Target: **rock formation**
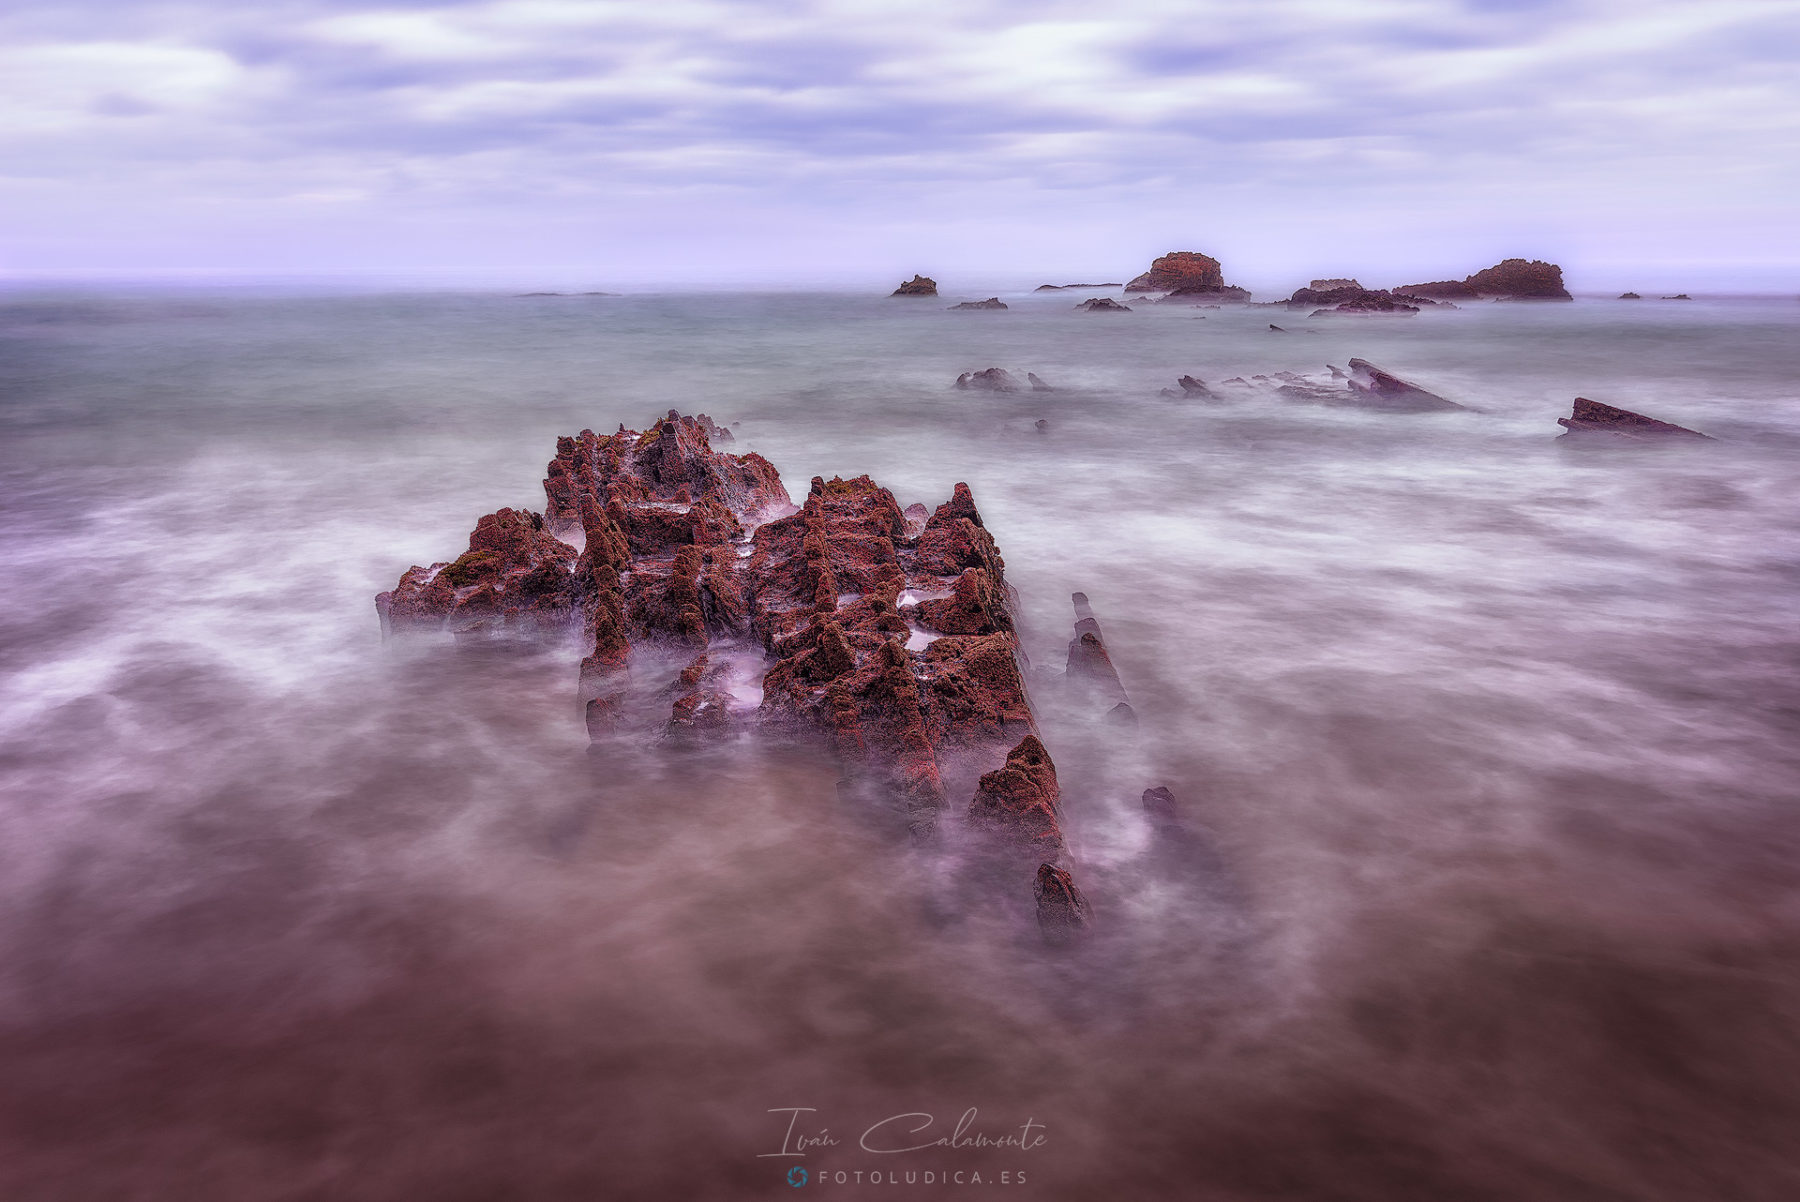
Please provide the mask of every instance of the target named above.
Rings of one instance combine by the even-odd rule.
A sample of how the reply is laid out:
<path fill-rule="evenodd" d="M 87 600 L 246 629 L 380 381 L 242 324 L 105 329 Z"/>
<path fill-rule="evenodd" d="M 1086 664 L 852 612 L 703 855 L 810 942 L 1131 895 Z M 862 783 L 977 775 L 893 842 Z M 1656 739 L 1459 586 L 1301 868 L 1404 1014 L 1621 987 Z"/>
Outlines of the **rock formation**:
<path fill-rule="evenodd" d="M 979 371 L 961 373 L 954 387 L 965 390 L 980 390 L 1002 392 L 1015 392 L 1020 390 L 1020 385 L 1016 378 L 1002 368 L 993 367 Z"/>
<path fill-rule="evenodd" d="M 1635 300 L 1642 299 L 1641 295 L 1632 291 L 1628 291 L 1623 293 L 1617 298 L 1622 300 L 1629 299 Z"/>
<path fill-rule="evenodd" d="M 897 297 L 904 296 L 933 297 L 937 296 L 937 287 L 934 280 L 916 274 L 911 280 L 901 283 L 891 295 Z"/>
<path fill-rule="evenodd" d="M 1075 615 L 1074 636 L 1069 644 L 1064 676 L 1072 686 L 1107 705 L 1128 704 L 1128 697 L 1105 646 L 1100 627 L 1085 593 L 1077 592 L 1070 595 Z"/>
<path fill-rule="evenodd" d="M 1027 371 L 1027 379 L 1032 391 L 1045 392 L 1054 391 L 1054 388 L 1035 374 Z"/>
<path fill-rule="evenodd" d="M 1177 383 L 1181 391 L 1182 395 L 1212 400 L 1215 396 L 1203 381 L 1189 375 L 1184 375 L 1178 379 Z"/>
<path fill-rule="evenodd" d="M 1322 292 L 1346 289 L 1363 290 L 1363 286 L 1355 278 L 1329 278 L 1325 279 L 1315 279 L 1311 281 L 1308 287 L 1315 292 Z"/>
<path fill-rule="evenodd" d="M 1050 863 L 1042 863 L 1038 870 L 1035 892 L 1038 925 L 1047 942 L 1055 946 L 1070 943 L 1089 923 L 1088 905 L 1068 872 Z"/>
<path fill-rule="evenodd" d="M 996 297 L 991 297 L 985 300 L 976 302 L 964 302 L 948 307 L 952 310 L 1005 310 L 1009 307 Z"/>
<path fill-rule="evenodd" d="M 1087 289 L 1125 287 L 1122 283 L 1113 282 L 1111 283 L 1075 283 L 1060 285 L 1053 285 L 1047 284 L 1038 286 L 1034 291 L 1076 290 Z"/>
<path fill-rule="evenodd" d="M 1100 297 L 1102 298 L 1092 298 L 1078 304 L 1076 308 L 1092 312 L 1130 312 L 1130 308 L 1110 298 Z"/>
<path fill-rule="evenodd" d="M 1572 300 L 1563 284 L 1561 268 L 1555 264 L 1514 258 L 1477 272 L 1461 281 L 1444 281 L 1407 285 L 1394 289 L 1396 295 L 1437 299 L 1477 299 L 1486 297 L 1521 300 Z"/>
<path fill-rule="evenodd" d="M 1571 417 L 1556 419 L 1566 431 L 1561 438 L 1598 439 L 1654 440 L 1672 437 L 1710 438 L 1697 431 L 1585 398 L 1574 399 Z"/>
<path fill-rule="evenodd" d="M 1022 853 L 1004 877 L 1019 891 L 1038 864 L 1064 860 L 1055 769 L 1040 740 L 1025 689 L 1004 561 L 965 483 L 933 512 L 915 504 L 903 511 L 891 493 L 867 477 L 813 479 L 803 504 L 794 505 L 773 466 L 756 454 L 734 455 L 712 449 L 715 422 L 673 413 L 645 430 L 560 438 L 545 480 L 545 514 L 505 509 L 482 518 L 456 561 L 411 569 L 376 601 L 384 631 L 434 630 L 547 633 L 583 643 L 577 686 L 591 740 L 600 742 L 632 732 L 690 743 L 752 730 L 823 743 L 842 761 L 848 798 L 890 808 L 920 842 L 935 842 L 948 796 L 978 782 L 969 817 L 971 839 L 999 832 Z M 1061 914 L 1046 935 L 1081 925 L 1085 912 L 1064 865 L 1040 911 Z M 640 699 L 660 697 L 669 707 L 646 729 Z M 660 695 L 642 682 L 684 664 Z"/>
<path fill-rule="evenodd" d="M 1692 299 L 1688 294 L 1683 293 L 1669 296 L 1664 296 L 1660 299 L 1688 301 Z"/>
<path fill-rule="evenodd" d="M 1251 295 L 1247 290 L 1224 283 L 1220 263 L 1211 257 L 1195 252 L 1178 251 L 1169 253 L 1154 260 L 1149 270 L 1125 285 L 1125 292 L 1154 292 L 1167 293 L 1165 301 L 1217 300 L 1246 301 Z"/>
<path fill-rule="evenodd" d="M 1363 406 L 1395 412 L 1420 412 L 1440 410 L 1460 410 L 1464 407 L 1397 377 L 1359 358 L 1349 360 L 1351 372 L 1347 387 Z"/>

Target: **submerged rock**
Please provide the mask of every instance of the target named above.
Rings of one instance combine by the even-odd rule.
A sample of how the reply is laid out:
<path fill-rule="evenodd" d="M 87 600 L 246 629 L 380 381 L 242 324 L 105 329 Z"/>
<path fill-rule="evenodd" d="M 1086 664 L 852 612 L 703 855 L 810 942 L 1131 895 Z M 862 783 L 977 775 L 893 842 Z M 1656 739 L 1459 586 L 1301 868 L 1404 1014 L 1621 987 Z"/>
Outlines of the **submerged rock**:
<path fill-rule="evenodd" d="M 1039 377 L 1035 373 L 1027 372 L 1027 379 L 1030 385 L 1032 391 L 1036 391 L 1045 392 L 1054 391 L 1054 388 Z"/>
<path fill-rule="evenodd" d="M 1128 703 L 1129 699 L 1106 649 L 1099 625 L 1085 593 L 1073 593 L 1071 598 L 1076 617 L 1073 637 L 1068 648 L 1064 675 L 1068 682 L 1092 696 L 1113 704 Z"/>
<path fill-rule="evenodd" d="M 1177 383 L 1183 395 L 1193 397 L 1211 399 L 1215 396 L 1203 381 L 1190 375 L 1184 375 L 1178 379 Z"/>
<path fill-rule="evenodd" d="M 533 511 L 505 508 L 481 518 L 469 537 L 468 550 L 452 562 L 409 568 L 393 590 L 377 595 L 376 604 L 384 634 L 407 630 L 496 631 L 507 628 L 536 632 L 566 629 L 575 615 L 578 586 L 574 576 L 577 551 L 548 532 L 543 516 Z"/>
<path fill-rule="evenodd" d="M 1037 286 L 1036 291 L 1072 290 L 1124 287 L 1122 283 L 1114 282 L 1110 283 L 1073 283 L 1061 285 L 1052 285 L 1048 284 Z"/>
<path fill-rule="evenodd" d="M 1460 410 L 1464 407 L 1397 377 L 1359 358 L 1352 358 L 1349 362 L 1351 373 L 1348 383 L 1349 390 L 1364 406 L 1396 412 L 1415 412 Z"/>
<path fill-rule="evenodd" d="M 1697 431 L 1585 398 L 1574 399 L 1571 417 L 1556 419 L 1567 430 L 1560 438 L 1580 438 L 1652 440 L 1674 437 L 1711 439 Z"/>
<path fill-rule="evenodd" d="M 1049 427 L 1049 422 L 1045 419 L 1037 419 L 1034 424 L 1034 428 L 1040 433 L 1044 433 L 1048 431 Z"/>
<path fill-rule="evenodd" d="M 985 300 L 976 302 L 964 302 L 948 307 L 952 310 L 1005 310 L 1009 307 L 996 297 L 991 297 Z"/>
<path fill-rule="evenodd" d="M 1131 311 L 1129 306 L 1124 305 L 1110 298 L 1100 297 L 1102 298 L 1092 298 L 1080 303 L 1075 307 L 1091 312 L 1127 312 Z"/>
<path fill-rule="evenodd" d="M 1001 392 L 1016 392 L 1021 389 L 1018 380 L 1002 368 L 992 367 L 979 371 L 962 373 L 957 379 L 955 387 L 964 390 L 981 390 Z"/>
<path fill-rule="evenodd" d="M 1037 872 L 1035 890 L 1037 923 L 1047 942 L 1057 946 L 1069 942 L 1088 926 L 1089 910 L 1084 897 L 1076 887 L 1069 872 L 1050 863 L 1041 863 Z"/>
<path fill-rule="evenodd" d="M 1158 786 L 1144 790 L 1141 800 L 1147 816 L 1157 823 L 1173 823 L 1179 820 L 1175 799 L 1171 790 L 1164 786 Z"/>
<path fill-rule="evenodd" d="M 1460 281 L 1440 281 L 1400 286 L 1393 291 L 1398 295 L 1440 299 L 1477 299 L 1485 297 L 1524 300 L 1573 300 L 1563 284 L 1561 268 L 1553 263 L 1513 258 L 1477 272 Z"/>
<path fill-rule="evenodd" d="M 1693 299 L 1687 294 L 1683 293 L 1670 296 L 1664 296 L 1660 299 L 1673 300 L 1678 300 L 1687 301 Z"/>
<path fill-rule="evenodd" d="M 916 274 L 911 280 L 901 283 L 890 296 L 897 297 L 907 296 L 930 297 L 937 297 L 937 286 L 933 279 Z"/>

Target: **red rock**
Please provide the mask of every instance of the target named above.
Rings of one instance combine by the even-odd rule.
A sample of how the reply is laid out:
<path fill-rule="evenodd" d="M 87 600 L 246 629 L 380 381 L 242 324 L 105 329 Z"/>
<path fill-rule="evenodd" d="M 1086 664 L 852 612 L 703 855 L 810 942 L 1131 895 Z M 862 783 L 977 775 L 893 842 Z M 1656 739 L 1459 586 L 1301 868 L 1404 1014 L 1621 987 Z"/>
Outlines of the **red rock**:
<path fill-rule="evenodd" d="M 1561 438 L 1583 438 L 1592 437 L 1636 440 L 1688 437 L 1706 439 L 1710 437 L 1693 430 L 1602 403 L 1579 397 L 1573 403 L 1571 417 L 1556 419 L 1567 431 Z"/>
<path fill-rule="evenodd" d="M 977 635 L 1012 629 L 1011 620 L 1004 594 L 981 567 L 970 567 L 958 576 L 952 597 L 922 601 L 914 608 L 920 623 L 930 629 L 947 634 Z"/>
<path fill-rule="evenodd" d="M 1128 702 L 1128 697 L 1105 646 L 1099 625 L 1086 595 L 1078 592 L 1070 596 L 1076 615 L 1073 638 L 1069 645 L 1064 677 L 1078 687 L 1116 705 Z"/>
<path fill-rule="evenodd" d="M 577 558 L 574 548 L 547 533 L 542 516 L 534 512 L 507 508 L 481 517 L 469 539 L 469 549 L 452 563 L 410 568 L 392 591 L 377 596 L 377 607 L 385 632 L 447 629 L 462 631 L 499 625 L 547 631 L 565 630 L 576 621 L 579 611 L 575 573 Z"/>
<path fill-rule="evenodd" d="M 1573 299 L 1564 286 L 1560 266 L 1546 262 L 1513 258 L 1477 272 L 1461 281 L 1441 281 L 1402 286 L 1393 291 L 1402 299 L 1413 297 L 1454 300 L 1487 297 L 1526 300 L 1552 300 L 1567 301 Z"/>
<path fill-rule="evenodd" d="M 935 297 L 937 293 L 937 287 L 934 280 L 916 274 L 911 280 L 901 283 L 891 295 L 897 297 L 906 296 Z"/>
<path fill-rule="evenodd" d="M 1203 254 L 1177 251 L 1169 253 L 1154 260 L 1149 270 L 1125 285 L 1126 292 L 1170 292 L 1180 289 L 1220 289 L 1224 287 L 1221 266 L 1217 260 Z"/>
<path fill-rule="evenodd" d="M 1009 754 L 1003 767 L 982 775 L 967 814 L 970 827 L 994 837 L 1008 847 L 1025 850 L 1042 860 L 1056 860 L 1065 850 L 1058 814 L 1060 794 L 1054 764 L 1038 737 L 1027 734 Z"/>

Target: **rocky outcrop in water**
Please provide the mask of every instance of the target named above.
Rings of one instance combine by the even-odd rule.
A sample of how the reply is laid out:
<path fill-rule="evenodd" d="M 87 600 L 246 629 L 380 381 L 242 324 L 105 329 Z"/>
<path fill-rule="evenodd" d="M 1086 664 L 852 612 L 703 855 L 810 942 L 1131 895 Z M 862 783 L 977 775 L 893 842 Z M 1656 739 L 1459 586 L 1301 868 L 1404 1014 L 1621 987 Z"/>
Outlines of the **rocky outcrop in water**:
<path fill-rule="evenodd" d="M 1003 392 L 1016 392 L 1021 389 L 1017 378 L 998 366 L 982 370 L 962 373 L 954 384 L 957 389 Z"/>
<path fill-rule="evenodd" d="M 1075 307 L 1090 312 L 1127 312 L 1131 311 L 1130 307 L 1122 304 L 1110 298 L 1092 298 L 1080 303 Z"/>
<path fill-rule="evenodd" d="M 1564 286 L 1560 266 L 1547 262 L 1514 258 L 1477 272 L 1460 281 L 1440 281 L 1402 286 L 1393 290 L 1398 295 L 1448 300 L 1491 298 L 1522 300 L 1552 300 L 1567 301 L 1573 299 Z"/>
<path fill-rule="evenodd" d="M 1363 406 L 1394 412 L 1416 412 L 1460 410 L 1464 407 L 1391 374 L 1360 358 L 1352 358 L 1349 362 L 1351 371 L 1347 386 Z"/>
<path fill-rule="evenodd" d="M 1150 269 L 1125 285 L 1125 292 L 1158 292 L 1170 294 L 1162 300 L 1176 303 L 1203 300 L 1240 302 L 1249 300 L 1251 294 L 1247 290 L 1224 283 L 1220 263 L 1209 256 L 1195 252 L 1176 251 L 1154 259 Z"/>
<path fill-rule="evenodd" d="M 634 733 L 686 745 L 732 737 L 745 730 L 825 743 L 844 765 L 846 798 L 891 809 L 918 841 L 935 842 L 949 796 L 975 785 L 970 837 L 1005 833 L 1022 856 L 1003 876 L 1019 892 L 1038 864 L 1064 858 L 1055 774 L 1027 699 L 1004 561 L 965 483 L 933 511 L 899 505 L 891 492 L 866 476 L 812 480 L 803 504 L 794 505 L 773 466 L 755 454 L 734 455 L 712 449 L 716 423 L 673 413 L 647 429 L 560 438 L 545 479 L 546 513 L 506 509 L 483 518 L 457 561 L 410 570 L 376 602 L 385 631 L 440 630 L 574 634 L 585 649 L 576 687 L 595 743 Z M 1064 916 L 1045 929 L 1062 933 L 1085 922 L 1085 907 L 1062 865 L 1049 907 Z M 666 688 L 646 694 L 646 682 L 683 665 Z"/>
<path fill-rule="evenodd" d="M 1109 706 L 1128 705 L 1128 697 L 1106 648 L 1101 630 L 1086 593 L 1077 592 L 1070 595 L 1076 618 L 1073 635 L 1067 651 L 1065 678 L 1078 692 Z"/>
<path fill-rule="evenodd" d="M 1028 372 L 1027 377 L 1028 382 L 1032 391 L 1041 392 L 1047 392 L 1054 391 L 1054 388 L 1035 374 Z"/>
<path fill-rule="evenodd" d="M 916 274 L 911 280 L 901 283 L 890 296 L 895 297 L 937 297 L 937 286 L 935 280 Z"/>
<path fill-rule="evenodd" d="M 1710 438 L 1697 431 L 1585 398 L 1574 399 L 1571 417 L 1556 419 L 1566 432 L 1560 438 L 1583 440 L 1658 440 L 1670 438 Z"/>
<path fill-rule="evenodd" d="M 1632 291 L 1628 291 L 1621 294 L 1617 299 L 1624 300 L 1635 300 L 1642 299 L 1641 295 Z"/>
<path fill-rule="evenodd" d="M 1060 285 L 1053 285 L 1047 284 L 1038 286 L 1034 291 L 1076 290 L 1123 287 L 1121 283 L 1115 282 L 1111 283 L 1075 283 Z"/>
<path fill-rule="evenodd" d="M 952 310 L 1005 310 L 1009 307 L 996 297 L 991 297 L 985 300 L 976 302 L 964 302 L 948 307 Z"/>

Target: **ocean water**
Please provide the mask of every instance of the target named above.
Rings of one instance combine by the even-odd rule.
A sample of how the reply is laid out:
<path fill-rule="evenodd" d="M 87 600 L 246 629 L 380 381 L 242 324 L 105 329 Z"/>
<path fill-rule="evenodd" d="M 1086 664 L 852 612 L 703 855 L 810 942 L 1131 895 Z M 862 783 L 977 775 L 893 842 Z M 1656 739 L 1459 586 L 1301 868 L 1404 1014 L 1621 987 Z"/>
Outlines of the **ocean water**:
<path fill-rule="evenodd" d="M 0 794 L 0 1197 L 23 1199 L 751 1198 L 822 1189 L 843 1195 L 1316 1200 L 1793 1199 L 1800 1188 L 1800 308 L 1793 298 L 1475 306 L 1395 320 L 1145 305 L 1126 315 L 1076 313 L 1072 294 L 1007 294 L 1008 312 L 947 313 L 942 302 L 802 293 L 546 297 L 202 289 L 15 291 L 0 296 Z M 453 558 L 480 514 L 543 502 L 539 484 L 558 435 L 644 424 L 670 408 L 708 413 L 777 465 L 796 497 L 812 475 L 872 473 L 905 503 L 938 504 L 966 480 L 1005 556 L 1094 933 L 1077 949 L 1046 950 L 1021 912 L 962 912 L 889 825 L 838 800 L 835 766 L 805 751 L 749 742 L 694 753 L 643 742 L 588 756 L 570 651 L 381 640 L 371 598 L 411 564 Z M 1398 415 L 1304 404 L 1221 380 L 1284 371 L 1318 376 L 1358 355 L 1470 407 L 1469 413 Z M 1111 727 L 1059 686 L 1073 590 L 1089 594 L 1141 724 Z M 1595 451 L 1556 441 L 1577 394 L 1707 431 L 1716 441 Z M 1036 371 L 1054 393 L 956 392 L 960 371 Z M 1137 799 L 1155 784 L 1175 793 L 1187 836 L 1157 840 Z M 948 1137 L 972 1107 L 965 1133 L 1038 1137 L 1037 1145 L 870 1152 Z M 1184 373 L 1219 387 L 1217 403 L 1160 397 Z M 822 1141 L 792 1158 L 788 1123 Z"/>

